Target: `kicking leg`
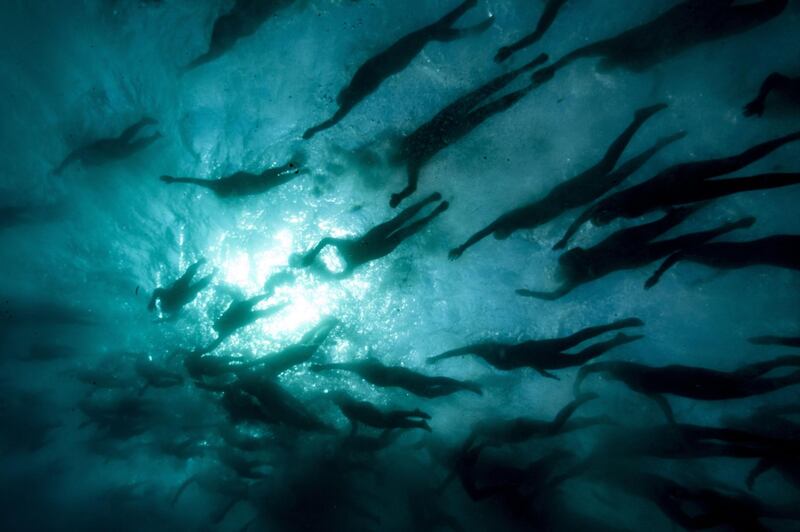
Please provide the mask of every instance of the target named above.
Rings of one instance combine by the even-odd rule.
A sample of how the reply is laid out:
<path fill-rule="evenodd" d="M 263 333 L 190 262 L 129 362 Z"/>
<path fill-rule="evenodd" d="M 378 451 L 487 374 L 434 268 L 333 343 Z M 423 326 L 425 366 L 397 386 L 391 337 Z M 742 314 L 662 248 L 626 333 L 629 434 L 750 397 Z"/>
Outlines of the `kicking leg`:
<path fill-rule="evenodd" d="M 657 104 L 652 106 L 640 109 L 636 111 L 634 119 L 622 134 L 612 143 L 601 161 L 600 161 L 587 172 L 603 175 L 612 171 L 624 151 L 636 133 L 647 120 L 659 112 L 667 108 L 667 104 Z"/>
<path fill-rule="evenodd" d="M 405 240 L 409 238 L 421 230 L 437 217 L 448 209 L 449 204 L 446 200 L 438 205 L 434 211 L 428 215 L 396 231 L 387 237 L 386 240 L 389 245 L 390 249 L 394 249 Z"/>
<path fill-rule="evenodd" d="M 392 219 L 376 226 L 367 232 L 362 238 L 362 240 L 385 239 L 394 232 L 400 229 L 405 223 L 416 215 L 428 204 L 441 200 L 441 194 L 437 192 L 424 199 L 404 209 Z"/>
<path fill-rule="evenodd" d="M 737 155 L 729 157 L 681 165 L 674 167 L 674 173 L 681 176 L 688 181 L 697 181 L 709 179 L 730 173 L 741 169 L 761 159 L 786 144 L 800 140 L 800 131 L 759 144 Z"/>
<path fill-rule="evenodd" d="M 397 207 L 404 199 L 412 195 L 417 189 L 421 167 L 424 163 L 424 161 L 415 158 L 408 161 L 407 166 L 407 184 L 405 188 L 398 193 L 393 193 L 390 198 L 390 206 L 393 208 Z"/>
<path fill-rule="evenodd" d="M 645 337 L 642 335 L 628 335 L 620 333 L 613 338 L 607 341 L 594 344 L 582 350 L 578 353 L 574 355 L 567 355 L 570 362 L 570 366 L 580 366 L 591 360 L 604 354 L 608 351 L 618 346 L 633 342 Z"/>
<path fill-rule="evenodd" d="M 753 176 L 729 179 L 704 181 L 698 184 L 696 195 L 691 196 L 692 201 L 704 201 L 743 192 L 776 188 L 800 184 L 800 173 L 771 173 Z"/>
<path fill-rule="evenodd" d="M 756 220 L 754 217 L 744 217 L 742 219 L 724 224 L 714 229 L 691 233 L 667 240 L 655 242 L 648 245 L 651 255 L 657 260 L 663 257 L 680 252 L 684 252 L 684 254 L 691 254 L 692 249 L 735 230 L 752 227 Z"/>
<path fill-rule="evenodd" d="M 606 325 L 587 327 L 569 336 L 557 340 L 557 350 L 565 350 L 585 341 L 608 332 L 618 330 L 625 328 L 643 326 L 644 322 L 637 318 L 629 318 L 627 319 L 619 320 Z"/>
<path fill-rule="evenodd" d="M 153 119 L 149 118 L 144 118 L 140 120 L 140 121 L 124 130 L 117 139 L 123 143 L 129 143 L 132 138 L 144 127 L 148 125 L 157 123 L 157 121 Z"/>

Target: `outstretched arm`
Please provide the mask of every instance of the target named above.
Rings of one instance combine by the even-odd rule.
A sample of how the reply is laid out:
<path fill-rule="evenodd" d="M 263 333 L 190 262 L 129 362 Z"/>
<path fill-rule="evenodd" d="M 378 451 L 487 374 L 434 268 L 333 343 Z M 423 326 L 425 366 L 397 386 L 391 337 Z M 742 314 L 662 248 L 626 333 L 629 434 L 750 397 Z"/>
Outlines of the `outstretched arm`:
<path fill-rule="evenodd" d="M 744 116 L 762 116 L 765 110 L 765 105 L 768 95 L 774 90 L 789 83 L 791 79 L 781 74 L 776 72 L 769 75 L 764 81 L 756 98 L 745 106 L 744 111 Z"/>
<path fill-rule="evenodd" d="M 457 260 L 465 251 L 485 238 L 494 232 L 496 223 L 492 223 L 474 234 L 463 244 L 453 249 L 449 253 L 449 260 Z"/>

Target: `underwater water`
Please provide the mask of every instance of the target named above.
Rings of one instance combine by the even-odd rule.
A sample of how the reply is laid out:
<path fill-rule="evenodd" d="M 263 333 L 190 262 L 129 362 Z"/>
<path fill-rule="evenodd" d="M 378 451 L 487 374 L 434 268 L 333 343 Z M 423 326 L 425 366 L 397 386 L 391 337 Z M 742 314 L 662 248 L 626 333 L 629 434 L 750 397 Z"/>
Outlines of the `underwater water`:
<path fill-rule="evenodd" d="M 738 2 L 689 0 L 698 13 L 654 28 L 612 50 L 631 65 L 586 56 L 566 65 L 549 80 L 530 77 L 573 50 L 647 23 L 682 1 L 549 1 L 560 9 L 540 40 L 497 63 L 496 51 L 533 31 L 548 1 L 469 0 L 455 22 L 377 55 L 461 5 L 460 0 L 4 0 L 0 5 L 0 237 L 3 253 L 0 263 L 0 530 L 643 530 L 796 530 L 800 519 L 800 421 L 797 346 L 748 341 L 760 336 L 800 337 L 800 251 L 790 239 L 775 257 L 755 248 L 737 266 L 690 260 L 703 245 L 673 250 L 686 253 L 651 289 L 643 286 L 670 252 L 625 266 L 648 242 L 623 243 L 587 262 L 590 276 L 621 257 L 622 265 L 554 300 L 523 297 L 516 290 L 553 290 L 567 277 L 553 246 L 583 210 L 676 164 L 718 159 L 800 130 L 800 2 L 776 0 Z M 787 186 L 663 203 L 604 225 L 586 222 L 567 247 L 590 248 L 616 232 L 698 208 L 660 239 L 701 231 L 751 216 L 757 218 L 714 242 L 743 242 L 800 232 L 800 186 Z M 505 213 L 538 199 L 597 163 L 641 108 L 667 104 L 643 123 L 620 158 L 622 164 L 663 138 L 685 130 L 686 136 L 659 149 L 625 180 L 574 205 L 559 197 L 526 213 L 510 235 L 491 234 L 452 261 L 448 252 Z M 708 401 L 658 383 L 589 373 L 574 387 L 581 366 L 620 360 L 653 367 L 679 365 L 731 372 L 782 356 L 786 363 L 770 373 L 739 371 Z M 630 318 L 640 319 L 564 350 L 550 363 L 536 358 L 537 343 L 511 368 L 516 343 L 557 338 Z M 412 234 L 380 233 L 376 240 L 326 247 L 314 261 L 299 258 L 324 238 L 355 239 L 428 197 Z M 800 143 L 789 142 L 723 178 L 800 173 Z M 161 176 L 213 180 L 272 169 L 276 183 L 254 193 L 243 185 L 214 190 Z M 777 4 L 775 14 L 725 35 L 726 10 L 735 4 Z M 360 65 L 377 56 L 342 121 L 305 140 L 304 132 L 334 115 Z M 763 116 L 745 116 L 743 109 L 773 71 L 795 79 L 794 88 L 769 95 Z M 394 373 L 395 384 L 317 365 L 370 360 L 417 374 Z M 549 57 L 465 108 L 447 107 L 486 83 L 526 65 L 542 52 Z M 418 162 L 419 188 L 396 208 L 388 204 Z M 566 361 L 587 346 L 622 338 L 596 360 Z M 518 417 L 542 422 L 518 439 L 497 427 Z M 167 292 L 147 309 L 158 287 L 187 296 L 170 310 Z M 474 343 L 471 354 L 430 361 L 430 357 Z M 520 97 L 477 120 L 477 113 L 511 94 Z M 196 289 L 173 285 L 194 264 Z M 689 427 L 730 429 L 710 436 L 686 436 Z M 692 191 L 697 185 L 679 180 L 662 191 Z M 415 133 L 445 108 L 451 113 L 421 134 Z M 570 403 L 578 408 L 563 425 L 556 416 Z M 673 386 L 703 387 L 692 383 L 687 369 Z M 220 53 L 198 62 L 214 38 Z M 747 480 L 756 463 L 766 468 L 754 483 Z M 547 208 L 556 210 L 539 224 L 528 223 Z M 251 297 L 251 308 L 225 313 Z M 673 425 L 666 418 L 662 398 L 672 407 Z"/>

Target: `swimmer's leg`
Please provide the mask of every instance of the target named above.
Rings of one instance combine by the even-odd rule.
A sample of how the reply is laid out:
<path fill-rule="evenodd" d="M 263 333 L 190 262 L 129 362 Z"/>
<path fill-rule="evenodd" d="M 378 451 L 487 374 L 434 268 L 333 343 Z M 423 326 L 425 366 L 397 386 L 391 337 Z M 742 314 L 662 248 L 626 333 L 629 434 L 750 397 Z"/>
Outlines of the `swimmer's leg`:
<path fill-rule="evenodd" d="M 640 109 L 635 112 L 635 118 L 623 132 L 610 146 L 604 156 L 590 171 L 599 175 L 603 175 L 612 171 L 624 151 L 636 133 L 642 126 L 646 122 L 657 113 L 667 108 L 667 104 L 657 104 L 652 106 Z"/>
<path fill-rule="evenodd" d="M 563 350 L 568 349 L 578 344 L 608 332 L 631 327 L 639 327 L 644 325 L 643 320 L 636 318 L 627 318 L 610 323 L 606 325 L 587 327 L 569 336 L 562 338 L 558 342 L 558 350 Z"/>
<path fill-rule="evenodd" d="M 405 188 L 398 193 L 392 193 L 390 200 L 390 206 L 394 208 L 398 206 L 404 199 L 412 195 L 417 189 L 421 167 L 424 163 L 424 161 L 417 159 L 410 159 L 407 164 L 407 184 Z"/>
<path fill-rule="evenodd" d="M 800 184 L 800 173 L 771 173 L 760 175 L 738 178 L 719 180 L 712 180 L 704 181 L 698 184 L 698 189 L 699 195 L 692 200 L 702 201 L 714 199 L 725 196 L 743 192 L 768 189 Z"/>
<path fill-rule="evenodd" d="M 123 143 L 127 143 L 144 127 L 148 125 L 158 123 L 153 119 L 145 117 L 136 123 L 126 129 L 122 132 L 117 139 Z"/>
<path fill-rule="evenodd" d="M 441 200 L 441 194 L 437 192 L 430 195 L 426 198 L 404 209 L 392 219 L 376 226 L 366 233 L 363 238 L 365 240 L 370 240 L 373 238 L 383 239 L 387 238 L 394 232 L 398 230 L 407 222 L 422 210 L 428 204 Z"/>
<path fill-rule="evenodd" d="M 752 147 L 737 155 L 729 157 L 682 165 L 681 172 L 685 179 L 698 181 L 712 178 L 727 174 L 741 169 L 763 158 L 784 145 L 793 142 L 800 140 L 800 131 L 762 143 Z"/>
<path fill-rule="evenodd" d="M 644 335 L 628 335 L 620 333 L 613 338 L 607 341 L 594 344 L 582 350 L 578 353 L 574 355 L 568 355 L 568 359 L 573 367 L 582 365 L 589 361 L 602 355 L 614 348 L 644 338 Z"/>
<path fill-rule="evenodd" d="M 433 212 L 417 221 L 402 228 L 396 231 L 386 238 L 387 242 L 391 245 L 392 249 L 396 247 L 405 240 L 409 238 L 420 231 L 438 216 L 447 210 L 449 206 L 449 202 L 445 201 L 440 203 Z"/>

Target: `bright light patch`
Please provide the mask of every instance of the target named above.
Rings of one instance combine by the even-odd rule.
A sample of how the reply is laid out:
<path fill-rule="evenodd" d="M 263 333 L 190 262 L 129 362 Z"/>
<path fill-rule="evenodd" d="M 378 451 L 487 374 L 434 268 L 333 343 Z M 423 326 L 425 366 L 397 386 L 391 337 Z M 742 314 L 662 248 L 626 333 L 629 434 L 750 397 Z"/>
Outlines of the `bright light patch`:
<path fill-rule="evenodd" d="M 250 257 L 247 253 L 239 252 L 234 255 L 223 263 L 222 270 L 223 275 L 226 282 L 232 284 L 245 288 L 251 282 L 251 276 Z"/>

